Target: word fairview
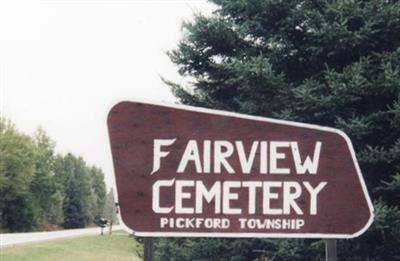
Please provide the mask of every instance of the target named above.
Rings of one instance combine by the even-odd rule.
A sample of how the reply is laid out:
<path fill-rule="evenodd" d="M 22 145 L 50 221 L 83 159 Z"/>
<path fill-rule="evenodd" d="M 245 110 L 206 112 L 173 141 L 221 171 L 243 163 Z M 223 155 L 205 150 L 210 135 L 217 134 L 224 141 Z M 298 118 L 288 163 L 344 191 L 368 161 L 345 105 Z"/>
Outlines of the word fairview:
<path fill-rule="evenodd" d="M 189 162 L 193 162 L 197 173 L 211 173 L 211 162 L 213 159 L 213 173 L 221 173 L 223 168 L 230 174 L 236 173 L 229 162 L 229 158 L 236 152 L 240 163 L 242 173 L 247 174 L 251 172 L 256 155 L 259 154 L 259 170 L 260 174 L 289 174 L 293 172 L 288 168 L 278 167 L 278 161 L 285 159 L 287 155 L 278 150 L 290 147 L 295 167 L 296 174 L 304 174 L 307 172 L 310 174 L 316 174 L 318 168 L 322 142 L 318 141 L 315 144 L 313 157 L 306 156 L 302 163 L 298 142 L 294 141 L 253 141 L 251 147 L 250 151 L 246 152 L 242 141 L 235 141 L 234 143 L 224 140 L 218 140 L 214 141 L 206 140 L 203 141 L 203 155 L 200 156 L 199 149 L 199 143 L 195 140 L 189 140 L 176 171 L 178 173 L 184 173 Z M 170 152 L 166 150 L 162 150 L 162 147 L 167 147 L 173 145 L 177 139 L 154 139 L 153 169 L 152 174 L 160 170 L 160 164 L 161 158 L 167 157 Z M 268 162 L 270 166 L 268 171 Z"/>

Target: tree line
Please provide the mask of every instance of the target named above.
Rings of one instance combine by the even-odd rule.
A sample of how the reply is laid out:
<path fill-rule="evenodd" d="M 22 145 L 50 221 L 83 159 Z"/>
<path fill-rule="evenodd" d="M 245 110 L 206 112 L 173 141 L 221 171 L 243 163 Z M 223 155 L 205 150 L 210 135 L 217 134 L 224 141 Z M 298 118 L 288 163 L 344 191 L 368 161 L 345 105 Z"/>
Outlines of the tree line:
<path fill-rule="evenodd" d="M 10 121 L 0 118 L 0 229 L 9 232 L 62 228 L 82 228 L 93 223 L 96 216 L 103 215 L 106 201 L 112 201 L 108 204 L 113 204 L 113 199 L 107 199 L 104 175 L 100 168 L 86 164 L 83 159 L 70 153 L 63 155 L 55 153 L 55 142 L 40 128 L 31 136 L 21 133 Z M 107 197 L 113 196 L 111 191 Z"/>
<path fill-rule="evenodd" d="M 375 219 L 368 231 L 358 238 L 338 241 L 338 260 L 400 260 L 400 32 L 400 0 L 377 1 L 358 0 L 212 0 L 216 10 L 210 15 L 197 14 L 193 21 L 183 24 L 183 37 L 176 48 L 168 53 L 181 75 L 189 79 L 188 84 L 181 85 L 165 80 L 182 104 L 192 105 L 333 127 L 343 130 L 352 140 L 362 172 L 374 205 Z M 156 246 L 156 260 L 163 260 L 305 260 L 324 260 L 324 241 L 316 239 L 180 239 L 158 239 Z"/>

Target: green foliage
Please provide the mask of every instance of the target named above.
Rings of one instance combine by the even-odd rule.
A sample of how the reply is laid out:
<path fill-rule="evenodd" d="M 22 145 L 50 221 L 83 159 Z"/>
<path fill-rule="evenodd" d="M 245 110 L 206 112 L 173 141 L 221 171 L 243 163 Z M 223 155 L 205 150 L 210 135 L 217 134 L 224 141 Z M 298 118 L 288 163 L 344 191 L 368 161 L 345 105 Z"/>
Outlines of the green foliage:
<path fill-rule="evenodd" d="M 363 235 L 356 239 L 339 241 L 339 251 L 342 260 L 397 260 L 400 255 L 398 244 L 399 198 L 400 148 L 400 41 L 400 2 L 395 0 L 384 1 L 340 0 L 335 1 L 319 0 L 212 0 L 218 9 L 210 16 L 197 15 L 193 21 L 183 24 L 184 36 L 176 49 L 168 53 L 182 76 L 190 78 L 190 84 L 183 86 L 165 80 L 182 103 L 187 104 L 335 127 L 345 131 L 353 142 L 369 191 L 375 203 L 377 215 L 374 225 Z M 259 247 L 253 240 L 245 241 L 248 246 L 241 246 L 242 240 L 221 241 L 213 239 L 188 240 L 181 243 L 192 242 L 190 248 L 180 248 L 170 239 L 167 244 L 163 239 L 158 244 L 160 260 L 164 260 L 162 252 L 169 253 L 169 258 L 182 257 L 189 260 L 191 256 L 207 259 L 210 255 L 208 247 L 215 250 L 219 242 L 224 242 L 224 249 L 231 249 L 234 244 L 238 244 L 234 251 L 239 259 L 254 258 L 246 254 L 247 249 L 255 249 Z M 268 240 L 264 242 L 265 256 L 275 260 L 323 260 L 323 241 L 310 240 Z M 212 252 L 214 259 L 225 258 L 224 250 Z M 197 249 L 198 253 L 192 253 L 190 249 Z"/>
<path fill-rule="evenodd" d="M 83 196 L 76 178 L 72 175 L 71 175 L 66 185 L 65 192 L 65 198 L 63 207 L 64 215 L 64 222 L 63 226 L 66 228 L 81 228 L 85 227 L 86 222 L 84 197 Z"/>
<path fill-rule="evenodd" d="M 111 188 L 109 192 L 107 193 L 103 210 L 102 215 L 104 217 L 115 225 L 116 223 L 117 225 L 118 220 L 116 210 L 117 212 L 117 208 L 115 205 L 116 201 L 115 203 L 114 192 L 112 188 Z"/>
<path fill-rule="evenodd" d="M 321 251 L 325 247 L 319 240 L 301 239 L 288 240 L 280 239 L 276 240 L 268 239 L 237 239 L 215 238 L 192 238 L 188 239 L 180 238 L 161 238 L 156 241 L 157 246 L 155 260 L 212 260 L 235 261 L 240 261 L 255 260 L 261 256 L 279 261 L 284 260 L 303 261 L 310 260 L 309 257 L 312 256 L 317 260 L 322 259 Z"/>
<path fill-rule="evenodd" d="M 33 178 L 35 165 L 34 152 L 34 145 L 31 138 L 18 132 L 10 122 L 0 119 L 0 195 L 0 222 L 2 227 L 7 227 L 10 231 L 25 230 L 33 229 L 37 222 L 37 217 L 34 209 L 32 205 L 32 198 L 30 194 L 29 188 Z"/>
<path fill-rule="evenodd" d="M 104 175 L 102 171 L 95 167 L 88 167 L 82 158 L 78 158 L 70 153 L 63 157 L 59 155 L 56 160 L 57 180 L 62 184 L 64 197 L 63 208 L 64 221 L 63 225 L 67 228 L 77 228 L 84 227 L 93 222 L 95 217 L 102 214 L 105 202 L 105 192 Z"/>
<path fill-rule="evenodd" d="M 93 214 L 94 216 L 102 214 L 106 203 L 106 188 L 104 182 L 104 175 L 101 169 L 95 167 L 91 167 L 89 170 L 89 175 L 91 179 L 92 194 L 93 200 Z"/>
<path fill-rule="evenodd" d="M 4 119 L 0 119 L 0 195 L 0 228 L 12 231 L 23 231 L 36 230 L 47 224 L 63 225 L 67 228 L 78 227 L 84 227 L 93 221 L 94 216 L 101 214 L 105 203 L 105 188 L 103 171 L 95 167 L 90 167 L 81 159 L 70 154 L 63 156 L 54 154 L 55 143 L 39 128 L 33 137 L 19 133 L 13 125 Z"/>
<path fill-rule="evenodd" d="M 400 209 L 396 206 L 389 206 L 381 200 L 379 200 L 374 203 L 375 213 L 375 218 L 374 222 L 366 234 L 361 237 L 357 240 L 353 240 L 339 241 L 338 250 L 339 260 L 352 261 L 364 261 L 393 260 L 400 260 L 400 257 L 398 247 L 400 243 L 399 233 L 400 235 Z M 354 252 L 358 255 L 348 255 Z"/>
<path fill-rule="evenodd" d="M 42 129 L 38 129 L 34 136 L 35 152 L 35 170 L 33 179 L 30 185 L 30 189 L 34 199 L 34 206 L 40 219 L 39 222 L 43 224 L 46 223 L 59 223 L 62 219 L 61 211 L 62 205 L 62 199 L 60 193 L 57 189 L 56 181 L 54 177 L 54 163 L 55 159 L 54 154 L 54 149 L 55 145 Z"/>

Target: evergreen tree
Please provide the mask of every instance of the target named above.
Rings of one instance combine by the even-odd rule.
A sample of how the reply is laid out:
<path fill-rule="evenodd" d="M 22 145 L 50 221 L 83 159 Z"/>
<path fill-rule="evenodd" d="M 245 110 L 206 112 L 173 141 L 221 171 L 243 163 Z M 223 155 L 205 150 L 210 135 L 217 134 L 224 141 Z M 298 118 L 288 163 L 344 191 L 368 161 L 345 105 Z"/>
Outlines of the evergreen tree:
<path fill-rule="evenodd" d="M 79 188 L 78 181 L 74 175 L 71 175 L 68 180 L 66 185 L 65 192 L 65 196 L 63 208 L 64 214 L 64 225 L 63 223 L 64 228 L 81 228 L 85 227 L 86 223 L 86 219 L 83 198 L 83 196 Z"/>
<path fill-rule="evenodd" d="M 86 168 L 85 164 L 81 158 L 78 158 L 69 153 L 62 159 L 61 168 L 61 178 L 58 178 L 63 182 L 64 190 L 64 203 L 63 205 L 64 221 L 63 227 L 67 228 L 80 228 L 84 227 L 89 223 L 90 219 L 89 215 L 90 211 L 90 201 L 89 196 L 91 196 L 90 186 L 86 172 Z"/>
<path fill-rule="evenodd" d="M 166 81 L 183 104 L 206 107 L 335 127 L 347 133 L 353 142 L 362 171 L 375 206 L 376 215 L 375 222 L 365 234 L 358 238 L 339 242 L 339 260 L 400 260 L 399 206 L 400 174 L 400 2 L 396 0 L 380 1 L 362 0 L 212 0 L 217 9 L 212 16 L 197 15 L 193 22 L 184 23 L 184 36 L 177 48 L 168 54 L 177 66 L 181 75 L 190 79 L 190 84 L 183 86 Z M 265 240 L 265 250 L 270 251 L 269 257 L 275 260 L 314 260 L 323 257 L 323 245 L 317 240 Z M 188 248 L 183 247 L 168 251 L 179 256 L 194 249 L 198 249 L 197 258 L 225 258 L 224 250 L 219 250 L 219 239 L 208 239 L 207 248 L 194 247 L 205 243 L 199 239 Z M 258 240 L 231 240 L 221 249 L 230 249 L 232 245 L 237 245 L 236 252 L 243 252 L 234 257 L 244 261 L 249 257 L 246 253 L 247 249 L 256 249 Z M 191 255 L 183 258 L 190 261 Z M 166 243 L 161 239 L 159 246 Z"/>

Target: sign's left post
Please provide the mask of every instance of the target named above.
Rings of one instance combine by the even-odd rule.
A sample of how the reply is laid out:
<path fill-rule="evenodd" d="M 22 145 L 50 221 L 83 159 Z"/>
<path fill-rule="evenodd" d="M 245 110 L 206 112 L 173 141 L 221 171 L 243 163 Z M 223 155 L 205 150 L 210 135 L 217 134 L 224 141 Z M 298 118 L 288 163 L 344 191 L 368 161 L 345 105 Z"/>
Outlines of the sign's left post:
<path fill-rule="evenodd" d="M 153 238 L 149 237 L 145 237 L 144 240 L 144 261 L 152 261 L 153 257 Z"/>

